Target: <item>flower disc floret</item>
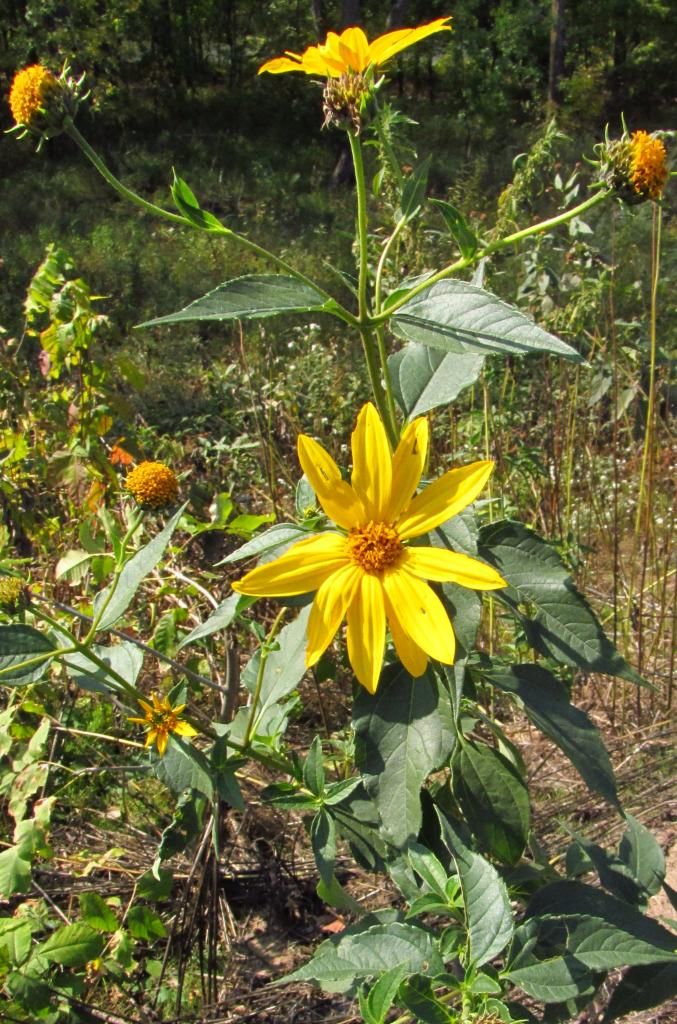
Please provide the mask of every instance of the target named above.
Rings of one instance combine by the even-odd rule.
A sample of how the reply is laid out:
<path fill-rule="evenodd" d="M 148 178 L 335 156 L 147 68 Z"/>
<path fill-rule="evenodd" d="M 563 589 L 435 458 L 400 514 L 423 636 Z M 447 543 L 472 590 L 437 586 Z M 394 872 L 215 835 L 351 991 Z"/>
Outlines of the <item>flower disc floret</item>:
<path fill-rule="evenodd" d="M 20 578 L 4 576 L 0 578 L 0 609 L 7 612 L 15 612 L 25 604 L 27 595 L 26 587 L 24 583 Z"/>
<path fill-rule="evenodd" d="M 144 461 L 132 470 L 126 478 L 125 483 L 125 488 L 134 498 L 139 505 L 156 509 L 162 508 L 176 501 L 179 489 L 178 480 L 174 471 L 162 463 L 151 461 Z"/>
<path fill-rule="evenodd" d="M 59 90 L 58 81 L 52 73 L 41 65 L 37 64 L 26 67 L 15 74 L 11 87 L 9 97 L 9 103 L 12 115 L 17 125 L 32 126 L 44 111 L 45 106 L 51 93 Z"/>
<path fill-rule="evenodd" d="M 284 56 L 267 61 L 259 68 L 259 74 L 266 72 L 275 74 L 297 71 L 307 74 L 335 78 L 352 73 L 361 74 L 371 66 L 378 67 L 400 52 L 432 34 L 451 29 L 449 17 L 443 17 L 416 28 L 399 29 L 382 35 L 370 43 L 361 27 L 348 27 L 340 34 L 329 32 L 324 43 L 310 46 L 301 54 L 286 50 Z"/>
<path fill-rule="evenodd" d="M 181 714 L 185 708 L 185 704 L 173 706 L 167 696 L 162 697 L 155 692 L 151 697 L 151 703 L 139 698 L 139 704 L 144 712 L 143 717 L 129 717 L 129 721 L 143 726 L 148 732 L 145 743 L 145 747 L 156 746 L 159 754 L 163 756 L 166 750 L 170 734 L 188 737 L 196 735 L 197 731 L 194 727 L 180 718 Z"/>
<path fill-rule="evenodd" d="M 455 583 L 477 590 L 503 588 L 506 583 L 496 570 L 474 558 L 442 548 L 422 545 L 408 546 L 411 539 L 425 535 L 462 510 L 478 496 L 494 467 L 488 460 L 451 470 L 416 494 L 428 450 L 428 422 L 421 416 L 406 427 L 393 455 L 382 423 L 373 405 L 367 403 L 360 412 L 352 438 L 353 468 L 350 482 L 344 480 L 334 460 L 315 440 L 300 434 L 297 451 L 303 471 L 334 528 L 302 540 L 275 561 L 257 567 L 232 585 L 237 592 L 257 597 L 283 597 L 315 592 L 309 620 L 306 663 L 309 668 L 319 660 L 346 618 L 348 655 L 357 679 L 371 694 L 376 690 L 385 653 L 386 623 L 399 659 L 414 678 L 424 674 L 429 657 L 450 665 L 455 655 L 454 631 L 443 603 L 426 581 Z"/>
<path fill-rule="evenodd" d="M 630 178 L 636 194 L 655 200 L 660 199 L 667 176 L 666 151 L 663 141 L 642 130 L 633 132 L 630 145 L 631 151 L 631 159 Z"/>

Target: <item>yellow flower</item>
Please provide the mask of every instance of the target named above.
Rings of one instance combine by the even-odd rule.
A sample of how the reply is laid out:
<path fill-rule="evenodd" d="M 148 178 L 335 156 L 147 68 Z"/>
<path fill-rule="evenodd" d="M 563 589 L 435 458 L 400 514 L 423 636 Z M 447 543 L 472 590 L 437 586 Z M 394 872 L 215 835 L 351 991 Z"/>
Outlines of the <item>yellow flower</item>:
<path fill-rule="evenodd" d="M 174 502 L 178 495 L 179 486 L 176 474 L 168 467 L 161 462 L 143 461 L 125 479 L 125 488 L 134 498 L 139 505 L 159 509 Z"/>
<path fill-rule="evenodd" d="M 301 55 L 287 50 L 285 55 L 265 62 L 259 70 L 259 74 L 266 72 L 275 74 L 298 71 L 311 75 L 320 75 L 331 78 L 350 73 L 362 73 L 371 65 L 380 66 L 398 53 L 434 33 L 451 29 L 449 17 L 443 17 L 416 28 L 401 29 L 386 33 L 369 43 L 363 30 L 359 27 L 346 28 L 340 35 L 330 31 L 324 44 L 309 46 Z"/>
<path fill-rule="evenodd" d="M 631 141 L 631 158 L 630 178 L 635 191 L 640 195 L 656 200 L 661 196 L 667 175 L 665 146 L 660 139 L 655 138 L 645 131 L 639 130 L 632 133 Z"/>
<path fill-rule="evenodd" d="M 139 703 L 145 713 L 143 717 L 128 717 L 129 721 L 143 726 L 149 731 L 144 746 L 149 747 L 155 744 L 160 755 L 163 756 L 166 750 L 170 733 L 181 736 L 190 737 L 197 734 L 197 730 L 187 722 L 180 720 L 180 715 L 186 705 L 184 704 L 172 707 L 168 697 L 161 697 L 155 692 L 151 696 L 152 704 L 139 698 Z"/>
<path fill-rule="evenodd" d="M 429 657 L 450 665 L 454 659 L 456 638 L 442 602 L 426 581 L 458 583 L 472 589 L 497 589 L 507 584 L 493 568 L 464 554 L 429 546 L 408 546 L 409 541 L 432 530 L 462 510 L 478 496 L 493 469 L 493 463 L 484 461 L 453 469 L 416 495 L 428 449 L 428 423 L 424 417 L 412 421 L 405 429 L 393 456 L 383 425 L 373 405 L 367 403 L 360 412 L 352 438 L 353 467 L 351 482 L 344 481 L 334 460 L 317 442 L 302 434 L 297 441 L 300 463 L 323 508 L 337 528 L 301 541 L 276 560 L 252 570 L 232 586 L 238 592 L 257 597 L 291 596 L 316 591 L 308 626 L 307 667 L 316 663 L 333 639 L 344 617 L 347 621 L 347 650 L 357 680 L 372 694 L 376 690 L 383 661 L 387 620 L 398 657 L 414 678 L 424 673 Z"/>
<path fill-rule="evenodd" d="M 43 113 L 46 101 L 50 93 L 59 89 L 58 81 L 52 73 L 41 65 L 37 64 L 27 67 L 16 73 L 11 86 L 9 97 L 9 103 L 13 117 L 17 125 L 29 126 Z"/>

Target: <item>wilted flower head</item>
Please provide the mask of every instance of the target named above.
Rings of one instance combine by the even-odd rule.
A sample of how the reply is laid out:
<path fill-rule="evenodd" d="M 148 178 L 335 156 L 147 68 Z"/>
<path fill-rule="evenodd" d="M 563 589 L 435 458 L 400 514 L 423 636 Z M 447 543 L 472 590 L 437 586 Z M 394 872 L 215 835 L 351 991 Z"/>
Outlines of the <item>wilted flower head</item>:
<path fill-rule="evenodd" d="M 0 609 L 6 612 L 13 613 L 17 611 L 27 603 L 27 593 L 24 581 L 19 578 L 6 576 L 0 576 Z"/>
<path fill-rule="evenodd" d="M 661 198 L 666 179 L 668 174 L 666 149 L 661 139 L 643 130 L 634 131 L 631 136 L 625 129 L 620 139 L 612 140 L 606 138 L 604 143 L 597 147 L 601 179 L 613 188 L 626 203 L 635 204 L 649 199 L 655 201 Z"/>
<path fill-rule="evenodd" d="M 143 461 L 127 475 L 124 486 L 140 506 L 144 506 L 157 509 L 170 505 L 177 500 L 179 487 L 178 480 L 173 470 L 162 463 L 153 461 Z"/>
<path fill-rule="evenodd" d="M 180 736 L 189 737 L 196 735 L 198 731 L 187 722 L 181 720 L 180 716 L 185 708 L 185 704 L 172 706 L 169 697 L 153 693 L 151 697 L 151 703 L 139 698 L 139 703 L 144 712 L 144 717 L 129 717 L 129 721 L 143 726 L 149 731 L 144 746 L 149 747 L 155 744 L 159 753 L 162 757 L 166 750 L 170 734 L 173 733 Z"/>

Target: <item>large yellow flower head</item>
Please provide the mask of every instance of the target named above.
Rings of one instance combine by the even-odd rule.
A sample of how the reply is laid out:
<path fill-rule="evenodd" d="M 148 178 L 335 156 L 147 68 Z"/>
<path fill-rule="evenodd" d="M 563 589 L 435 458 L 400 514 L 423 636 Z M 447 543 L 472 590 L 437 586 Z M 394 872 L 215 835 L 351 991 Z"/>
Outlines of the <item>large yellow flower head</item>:
<path fill-rule="evenodd" d="M 478 590 L 503 588 L 506 581 L 491 567 L 469 556 L 430 546 L 409 546 L 410 541 L 431 531 L 469 505 L 480 493 L 493 469 L 493 462 L 483 461 L 450 471 L 416 495 L 428 452 L 428 423 L 424 417 L 412 421 L 405 429 L 393 456 L 383 425 L 373 405 L 367 403 L 360 412 L 352 438 L 353 469 L 350 483 L 344 480 L 333 458 L 314 440 L 302 434 L 297 440 L 300 463 L 322 507 L 336 528 L 300 541 L 276 560 L 252 570 L 232 586 L 237 592 L 257 597 L 283 597 L 316 591 L 308 624 L 307 667 L 314 665 L 330 644 L 345 616 L 348 654 L 357 679 L 372 694 L 376 690 L 384 657 L 387 622 L 398 657 L 414 678 L 424 673 L 429 657 L 450 665 L 455 657 L 455 640 L 451 622 L 439 597 L 426 581 L 453 582 Z"/>
<path fill-rule="evenodd" d="M 15 74 L 11 87 L 9 97 L 9 103 L 12 115 L 17 125 L 32 126 L 44 111 L 45 106 L 51 94 L 59 90 L 59 82 L 50 71 L 41 65 L 37 64 L 26 67 Z"/>
<path fill-rule="evenodd" d="M 144 726 L 148 731 L 144 746 L 149 747 L 155 744 L 159 754 L 163 757 L 168 744 L 169 736 L 173 733 L 180 736 L 191 737 L 197 734 L 197 730 L 187 722 L 180 719 L 181 714 L 185 708 L 185 703 L 172 707 L 168 696 L 161 697 L 155 692 L 151 697 L 152 704 L 139 698 L 139 703 L 144 712 L 144 717 L 129 717 L 129 721 Z"/>
<path fill-rule="evenodd" d="M 630 180 L 637 194 L 657 201 L 661 196 L 667 175 L 666 156 L 666 150 L 662 141 L 643 130 L 639 130 L 632 133 L 630 145 L 631 155 Z"/>
<path fill-rule="evenodd" d="M 143 461 L 126 477 L 124 487 L 134 498 L 139 505 L 157 509 L 164 507 L 173 503 L 177 499 L 179 489 L 178 480 L 173 470 L 162 463 L 151 461 Z"/>
<path fill-rule="evenodd" d="M 399 29 L 380 36 L 370 43 L 361 27 L 349 27 L 340 34 L 329 32 L 324 43 L 310 46 L 301 55 L 287 50 L 284 56 L 269 60 L 260 67 L 259 74 L 266 72 L 275 74 L 297 71 L 310 75 L 319 75 L 329 78 L 335 78 L 352 73 L 362 74 L 371 66 L 381 66 L 398 53 L 434 33 L 451 29 L 449 17 L 443 17 L 416 28 Z"/>

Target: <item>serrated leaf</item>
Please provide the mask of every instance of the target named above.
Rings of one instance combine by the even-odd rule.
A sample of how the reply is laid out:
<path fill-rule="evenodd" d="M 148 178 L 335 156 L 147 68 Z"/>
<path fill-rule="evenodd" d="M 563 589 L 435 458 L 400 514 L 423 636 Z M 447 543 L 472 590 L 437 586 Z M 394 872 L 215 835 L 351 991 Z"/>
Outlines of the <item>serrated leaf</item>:
<path fill-rule="evenodd" d="M 114 626 L 128 608 L 143 580 L 152 572 L 159 562 L 186 507 L 186 502 L 174 514 L 161 532 L 136 553 L 124 567 L 113 592 L 108 587 L 95 596 L 94 611 L 95 616 L 103 609 L 101 616 L 97 623 L 98 630 L 106 630 Z"/>
<path fill-rule="evenodd" d="M 548 352 L 579 362 L 583 361 L 575 349 L 541 328 L 518 310 L 481 288 L 465 282 L 443 279 L 412 299 L 394 313 L 390 321 L 393 332 L 402 339 L 426 345 L 449 352 L 502 352 L 519 355 L 537 352 Z"/>
<path fill-rule="evenodd" d="M 627 826 L 619 844 L 618 855 L 619 860 L 626 865 L 632 877 L 649 898 L 659 892 L 665 879 L 666 869 L 665 857 L 661 847 L 654 835 L 633 816 L 626 813 Z"/>
<path fill-rule="evenodd" d="M 404 181 L 401 195 L 400 208 L 401 215 L 407 222 L 413 219 L 419 211 L 425 199 L 428 175 L 431 162 L 431 156 L 427 156 L 422 162 Z"/>
<path fill-rule="evenodd" d="M 464 389 L 472 385 L 479 378 L 485 357 L 482 353 L 444 352 L 426 345 L 411 342 L 388 358 L 388 366 L 396 400 L 408 419 L 419 416 L 437 407 L 451 403 Z"/>
<path fill-rule="evenodd" d="M 571 955 L 565 955 L 539 961 L 535 960 L 530 964 L 506 971 L 506 976 L 527 994 L 545 1003 L 558 1003 L 584 995 L 592 995 L 595 989 L 592 973 L 581 962 Z"/>
<path fill-rule="evenodd" d="M 321 943 L 310 961 L 277 983 L 295 981 L 314 981 L 329 991 L 345 991 L 361 978 L 381 975 L 384 971 L 403 966 L 409 973 L 422 972 L 434 975 L 443 971 L 443 963 L 435 946 L 434 936 L 428 931 L 413 924 L 398 921 L 372 924 L 372 914 L 360 923 Z"/>
<path fill-rule="evenodd" d="M 115 932 L 118 927 L 117 917 L 113 911 L 97 892 L 84 892 L 79 895 L 80 912 L 85 923 L 96 930 L 111 933 Z"/>
<path fill-rule="evenodd" d="M 497 751 L 487 745 L 463 741 L 459 755 L 454 759 L 452 778 L 454 794 L 459 802 L 465 818 L 480 846 L 501 862 L 513 865 L 518 862 L 527 844 L 530 827 L 530 801 L 525 781 L 510 762 Z"/>
<path fill-rule="evenodd" d="M 336 833 L 334 820 L 325 808 L 321 808 L 311 822 L 310 834 L 313 853 L 318 870 L 325 885 L 330 886 L 335 872 L 336 852 Z"/>
<path fill-rule="evenodd" d="M 247 275 L 225 282 L 177 312 L 141 323 L 138 327 L 146 327 L 192 320 L 215 321 L 256 319 L 291 312 L 312 312 L 331 311 L 335 303 L 312 286 L 289 276 L 279 275 Z"/>
<path fill-rule="evenodd" d="M 22 686 L 39 680 L 44 674 L 51 659 L 52 652 L 57 651 L 57 646 L 51 638 L 28 625 L 22 624 L 0 625 L 0 684 L 12 686 Z"/>
<path fill-rule="evenodd" d="M 383 973 L 364 997 L 364 1005 L 362 1000 L 363 992 L 360 992 L 360 1005 L 363 1015 L 366 1010 L 371 1016 L 370 1024 L 384 1024 L 388 1012 L 393 1004 L 398 989 L 406 973 L 406 969 L 400 965 Z"/>
<path fill-rule="evenodd" d="M 308 530 L 293 524 L 276 524 L 268 530 L 247 542 L 221 560 L 218 565 L 228 564 L 248 558 L 257 557 L 267 561 L 277 556 L 282 552 L 278 549 L 310 536 Z"/>
<path fill-rule="evenodd" d="M 450 735 L 439 709 L 440 698 L 436 681 L 430 672 L 415 680 L 397 663 L 384 668 L 375 696 L 362 689 L 354 702 L 353 721 L 356 734 L 356 761 L 368 792 L 377 806 L 388 840 L 400 848 L 417 835 L 421 824 L 420 790 L 429 773 L 440 765 L 450 753 Z"/>
<path fill-rule="evenodd" d="M 156 938 L 162 938 L 167 935 L 167 931 L 160 917 L 153 911 L 146 907 L 134 904 L 129 911 L 125 920 L 126 928 L 134 938 L 146 941 L 151 941 Z"/>
<path fill-rule="evenodd" d="M 0 893 L 7 898 L 17 893 L 27 892 L 31 883 L 31 861 L 22 856 L 21 847 L 13 846 L 0 852 Z"/>
<path fill-rule="evenodd" d="M 541 731 L 556 743 L 570 759 L 588 786 L 614 804 L 619 806 L 613 769 L 601 735 L 586 713 L 571 704 L 566 687 L 547 670 L 536 665 L 528 664 L 509 667 L 492 667 L 481 672 L 494 686 L 516 695 L 522 703 L 526 713 Z"/>
<path fill-rule="evenodd" d="M 657 964 L 659 965 L 636 966 L 629 969 L 614 990 L 604 1013 L 602 1024 L 609 1024 L 613 1021 L 630 1013 L 642 1011 L 659 1006 L 677 997 L 677 964 Z"/>
<path fill-rule="evenodd" d="M 104 947 L 104 939 L 100 934 L 84 922 L 60 927 L 43 943 L 38 946 L 34 954 L 47 961 L 69 967 L 82 967 L 89 961 L 98 957 Z"/>
<path fill-rule="evenodd" d="M 165 752 L 153 765 L 154 774 L 176 795 L 188 790 L 194 790 L 202 794 L 211 801 L 214 795 L 214 790 L 211 767 L 205 755 L 197 748 L 172 734 Z"/>
<path fill-rule="evenodd" d="M 432 893 L 436 894 L 447 905 L 446 889 L 448 874 L 444 867 L 435 855 L 426 847 L 418 843 L 412 843 L 407 850 L 407 857 L 412 868 L 430 889 Z"/>
<path fill-rule="evenodd" d="M 450 852 L 456 865 L 463 895 L 470 949 L 470 957 L 473 964 L 478 967 L 496 957 L 509 942 L 513 931 L 513 918 L 506 887 L 496 870 L 485 858 L 471 850 L 458 827 L 437 809 L 437 814 L 442 830 L 442 837 Z"/>
<path fill-rule="evenodd" d="M 201 208 L 193 192 L 184 180 L 175 174 L 171 189 L 171 195 L 180 213 L 191 223 L 204 230 L 217 230 L 223 233 L 224 227 L 215 216 Z"/>
<path fill-rule="evenodd" d="M 143 651 L 131 641 L 121 641 L 109 646 L 93 645 L 92 650 L 95 655 L 131 685 L 135 684 L 143 663 Z M 119 692 L 119 685 L 104 669 L 97 665 L 83 653 L 76 652 L 64 659 L 64 663 L 70 677 L 77 686 L 87 691 L 104 693 Z"/>
<path fill-rule="evenodd" d="M 2 918 L 0 922 L 0 949 L 6 953 L 10 963 L 14 968 L 19 966 L 29 957 L 32 941 L 32 929 L 29 921 L 16 918 Z"/>
<path fill-rule="evenodd" d="M 496 591 L 496 598 L 515 610 L 515 600 L 535 607 L 535 613 L 519 617 L 530 643 L 543 654 L 565 664 L 581 668 L 587 671 L 609 674 L 640 684 L 644 682 L 641 677 L 626 661 L 605 634 L 594 613 L 585 599 L 578 591 L 556 551 L 545 541 L 520 523 L 505 520 L 483 527 L 480 532 L 480 554 L 500 571 L 514 591 Z"/>
<path fill-rule="evenodd" d="M 177 652 L 190 644 L 194 643 L 229 627 L 237 615 L 238 607 L 246 606 L 248 600 L 237 593 L 233 593 L 215 609 L 208 617 L 181 640 L 177 648 Z"/>
<path fill-rule="evenodd" d="M 457 243 L 462 256 L 467 259 L 474 255 L 479 245 L 479 241 L 475 233 L 460 210 L 448 201 L 436 199 L 430 200 L 440 211 L 450 234 Z"/>
<path fill-rule="evenodd" d="M 310 790 L 316 797 L 323 793 L 325 784 L 325 774 L 323 760 L 323 752 L 321 738 L 317 734 L 314 738 L 303 766 L 303 777 L 306 788 Z"/>

